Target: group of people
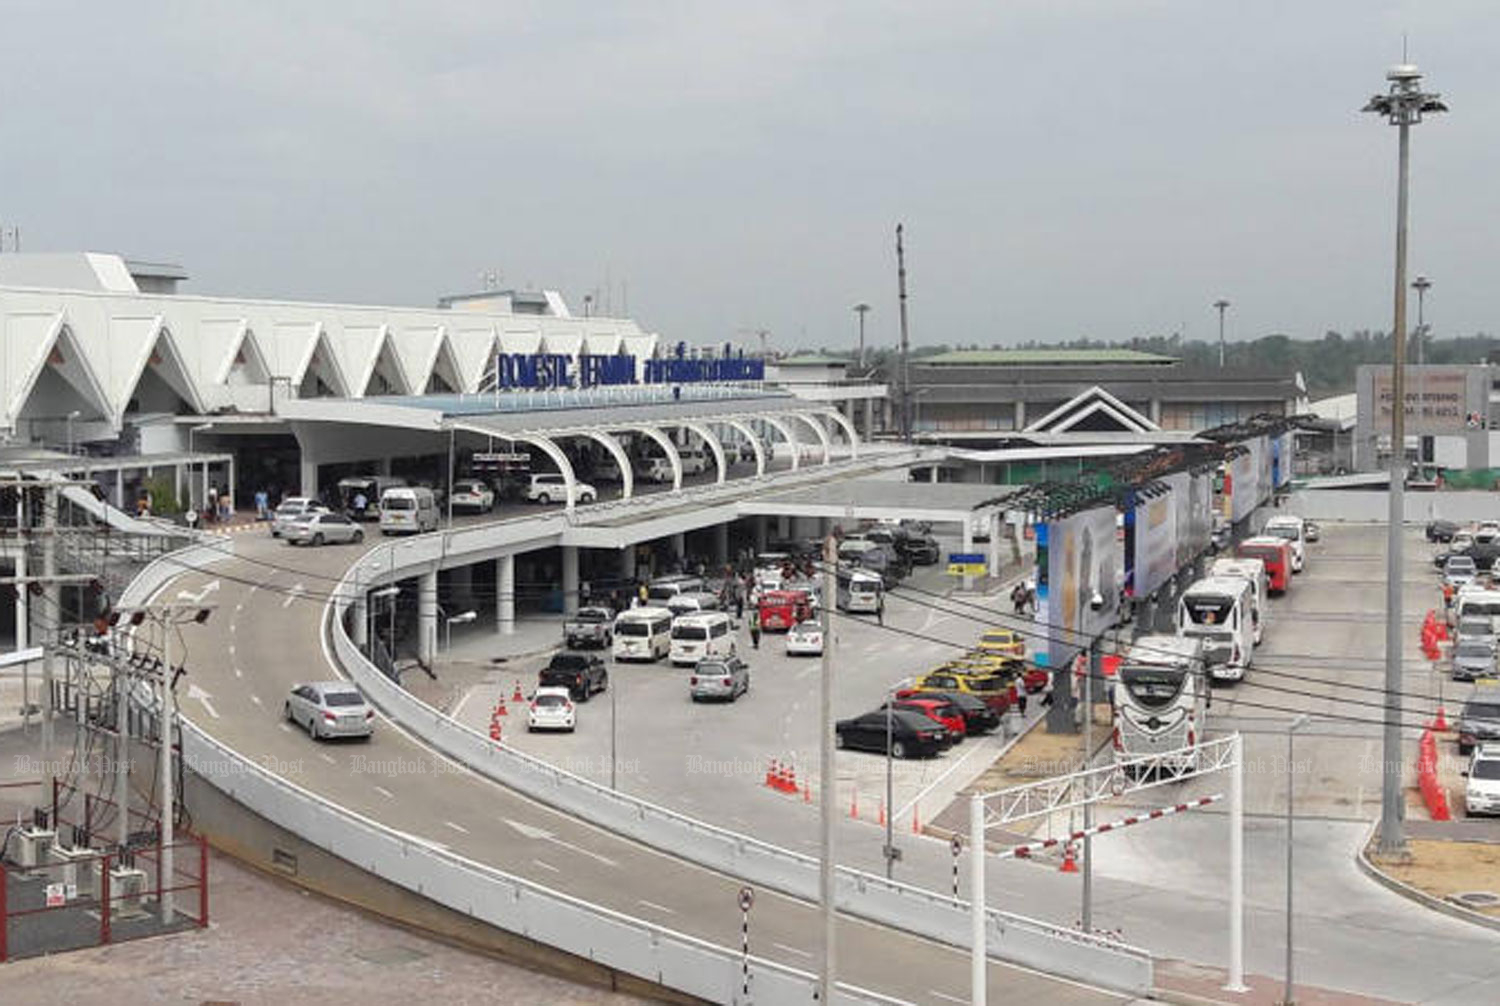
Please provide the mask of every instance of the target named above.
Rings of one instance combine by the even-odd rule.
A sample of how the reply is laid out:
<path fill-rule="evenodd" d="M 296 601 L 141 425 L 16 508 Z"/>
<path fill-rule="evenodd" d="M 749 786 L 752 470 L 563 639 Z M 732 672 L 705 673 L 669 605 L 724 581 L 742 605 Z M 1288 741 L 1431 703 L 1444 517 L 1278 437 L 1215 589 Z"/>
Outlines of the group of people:
<path fill-rule="evenodd" d="M 1035 616 L 1037 603 L 1035 588 L 1029 580 L 1022 580 L 1013 587 L 1010 597 L 1014 613 L 1018 616 Z"/>

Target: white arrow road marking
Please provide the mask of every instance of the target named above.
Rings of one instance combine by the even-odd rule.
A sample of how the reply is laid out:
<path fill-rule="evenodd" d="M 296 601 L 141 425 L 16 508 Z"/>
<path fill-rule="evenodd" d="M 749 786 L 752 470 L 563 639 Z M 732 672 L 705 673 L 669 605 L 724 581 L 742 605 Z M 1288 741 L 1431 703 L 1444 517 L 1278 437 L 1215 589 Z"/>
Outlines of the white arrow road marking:
<path fill-rule="evenodd" d="M 303 583 L 299 582 L 292 587 L 287 596 L 282 603 L 283 608 L 289 607 L 304 591 Z"/>
<path fill-rule="evenodd" d="M 394 793 L 378 785 L 373 785 L 373 789 L 388 799 L 394 799 Z"/>
<path fill-rule="evenodd" d="M 619 864 L 604 856 L 561 839 L 548 830 L 513 820 L 505 819 L 508 824 L 525 837 L 535 840 L 549 841 L 561 847 L 592 858 L 608 866 L 614 867 Z"/>
<path fill-rule="evenodd" d="M 449 821 L 444 821 L 444 823 L 447 827 L 464 834 L 469 834 L 468 829 L 456 823 Z"/>
<path fill-rule="evenodd" d="M 218 719 L 219 715 L 214 708 L 210 701 L 211 695 L 195 684 L 190 683 L 188 689 L 188 697 L 191 701 L 195 699 L 201 702 L 206 712 L 213 718 Z"/>
<path fill-rule="evenodd" d="M 208 594 L 220 588 L 220 581 L 217 579 L 211 581 L 196 593 L 190 593 L 184 590 L 178 591 L 178 597 L 189 601 L 193 603 L 202 603 Z"/>

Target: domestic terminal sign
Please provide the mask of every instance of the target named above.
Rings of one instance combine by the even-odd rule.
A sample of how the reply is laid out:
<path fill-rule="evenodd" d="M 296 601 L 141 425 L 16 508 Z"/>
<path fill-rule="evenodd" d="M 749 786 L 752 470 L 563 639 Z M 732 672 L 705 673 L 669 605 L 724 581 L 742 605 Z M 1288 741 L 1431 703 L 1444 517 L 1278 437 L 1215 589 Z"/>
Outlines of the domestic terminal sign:
<path fill-rule="evenodd" d="M 984 576 L 987 572 L 987 564 L 985 556 L 980 553 L 950 553 L 948 557 L 947 574 L 957 576 Z"/>
<path fill-rule="evenodd" d="M 675 355 L 647 358 L 641 361 L 629 354 L 506 353 L 497 355 L 495 362 L 497 385 L 502 389 L 538 390 L 638 385 L 675 385 L 705 383 L 753 382 L 764 380 L 764 360 L 744 357 L 742 351 L 731 355 L 731 348 L 726 345 L 723 356 L 708 358 L 687 357 L 685 344 L 677 344 Z"/>

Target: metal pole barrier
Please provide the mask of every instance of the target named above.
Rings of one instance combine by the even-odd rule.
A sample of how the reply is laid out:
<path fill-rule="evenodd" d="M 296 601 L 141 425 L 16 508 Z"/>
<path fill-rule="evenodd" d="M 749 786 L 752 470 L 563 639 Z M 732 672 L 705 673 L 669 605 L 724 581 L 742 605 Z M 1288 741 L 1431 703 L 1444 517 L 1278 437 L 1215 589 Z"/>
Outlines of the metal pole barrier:
<path fill-rule="evenodd" d="M 111 858 L 110 854 L 105 854 L 101 862 L 100 895 L 100 934 L 101 944 L 108 945 L 111 941 L 111 919 L 110 902 L 111 898 L 110 881 L 110 868 Z"/>
<path fill-rule="evenodd" d="M 0 963 L 5 963 L 8 959 L 8 947 L 7 870 L 0 864 Z"/>
<path fill-rule="evenodd" d="M 741 888 L 738 897 L 738 902 L 742 916 L 742 957 L 741 996 L 744 1003 L 750 1003 L 750 961 L 749 938 L 749 923 L 750 909 L 753 904 L 753 891 L 749 886 Z"/>
<path fill-rule="evenodd" d="M 1244 899 L 1243 844 L 1244 769 L 1243 736 L 1237 733 L 1232 741 L 1229 819 L 1230 836 L 1229 867 L 1230 874 L 1229 961 L 1228 980 L 1224 987 L 1225 991 L 1238 992 L 1248 991 L 1244 981 L 1243 942 L 1243 905 Z"/>
<path fill-rule="evenodd" d="M 617 715 L 616 682 L 612 680 L 608 688 L 610 699 L 610 787 L 612 792 L 617 789 Z"/>
<path fill-rule="evenodd" d="M 199 853 L 199 928 L 207 928 L 209 920 L 208 865 L 208 849 L 206 838 L 200 835 L 198 839 Z"/>
<path fill-rule="evenodd" d="M 963 844 L 961 836 L 955 834 L 951 840 L 950 846 L 952 854 L 952 895 L 955 900 L 959 900 L 960 892 L 960 867 L 959 862 Z"/>
<path fill-rule="evenodd" d="M 172 770 L 172 726 L 175 714 L 172 655 L 172 635 L 169 615 L 163 626 L 162 708 L 159 728 L 161 792 L 160 829 L 161 856 L 158 862 L 158 872 L 165 875 L 165 883 L 160 902 L 162 924 L 170 924 L 174 914 L 174 849 L 175 781 Z"/>
<path fill-rule="evenodd" d="M 1091 767 L 1093 752 L 1092 740 L 1094 711 L 1093 694 L 1093 684 L 1100 660 L 1099 639 L 1095 637 L 1090 644 L 1086 664 L 1086 674 L 1084 690 L 1084 770 Z M 1082 908 L 1081 925 L 1085 933 L 1092 932 L 1092 834 L 1086 834 L 1083 840 L 1082 895 Z M 1088 800 L 1083 805 L 1083 826 L 1086 831 L 1091 831 L 1093 822 L 1093 800 Z"/>
<path fill-rule="evenodd" d="M 836 580 L 837 542 L 830 533 L 823 541 L 823 602 L 820 606 L 824 642 L 819 686 L 820 808 L 820 866 L 819 885 L 822 916 L 822 958 L 819 979 L 819 995 L 821 1003 L 830 1004 L 836 983 L 836 936 L 834 834 L 836 811 L 836 773 L 834 747 L 833 698 L 832 676 L 836 646 L 831 615 L 837 587 Z"/>
<path fill-rule="evenodd" d="M 893 841 L 893 824 L 895 813 L 893 801 L 893 717 L 894 689 L 887 691 L 886 702 L 886 742 L 885 831 L 885 847 L 883 851 L 885 863 L 885 877 L 892 880 L 894 863 L 897 856 Z"/>
<path fill-rule="evenodd" d="M 971 1006 L 987 1006 L 987 954 L 986 937 L 984 809 L 983 798 L 977 793 L 970 796 L 971 936 Z"/>

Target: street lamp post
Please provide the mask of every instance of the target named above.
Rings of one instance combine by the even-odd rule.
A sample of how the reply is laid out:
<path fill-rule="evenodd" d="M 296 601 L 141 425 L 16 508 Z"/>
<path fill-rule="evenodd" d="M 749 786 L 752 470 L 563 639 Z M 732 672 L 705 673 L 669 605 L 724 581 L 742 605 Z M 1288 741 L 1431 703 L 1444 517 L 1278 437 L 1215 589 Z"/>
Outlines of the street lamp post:
<path fill-rule="evenodd" d="M 1231 302 L 1221 298 L 1212 305 L 1218 311 L 1219 317 L 1219 368 L 1223 369 L 1225 365 L 1225 313 Z"/>
<path fill-rule="evenodd" d="M 477 611 L 469 610 L 445 619 L 446 638 L 445 648 L 451 661 L 451 647 L 452 625 L 457 624 L 466 624 L 474 621 L 477 616 Z"/>
<path fill-rule="evenodd" d="M 189 428 L 189 455 L 194 455 L 194 437 L 196 433 L 212 429 L 212 423 L 203 423 Z M 206 502 L 208 494 L 208 462 L 204 461 L 202 465 L 202 483 L 200 501 L 200 505 Z M 189 496 L 191 500 L 191 481 L 189 477 Z"/>
<path fill-rule="evenodd" d="M 857 363 L 860 373 L 863 374 L 865 365 L 865 316 L 871 309 L 869 304 L 861 302 L 853 306 L 852 310 L 858 315 L 858 346 Z"/>
<path fill-rule="evenodd" d="M 1285 859 L 1285 958 L 1284 989 L 1281 1006 L 1295 1006 L 1293 986 L 1293 887 L 1294 789 L 1294 733 L 1309 720 L 1307 714 L 1301 714 L 1292 720 L 1287 729 L 1286 753 L 1287 763 L 1286 783 L 1287 789 L 1285 820 L 1287 835 L 1287 843 Z"/>
<path fill-rule="evenodd" d="M 1381 855 L 1397 856 L 1405 854 L 1401 726 L 1403 574 L 1403 540 L 1405 457 L 1405 397 L 1406 273 L 1408 218 L 1409 147 L 1410 126 L 1421 122 L 1423 114 L 1449 111 L 1438 94 L 1420 91 L 1421 73 L 1415 65 L 1400 64 L 1387 71 L 1388 93 L 1374 95 L 1361 111 L 1380 114 L 1398 128 L 1398 165 L 1391 392 L 1391 449 L 1388 503 L 1387 587 L 1384 689 L 1387 696 L 1383 731 L 1382 812 L 1378 850 Z"/>

